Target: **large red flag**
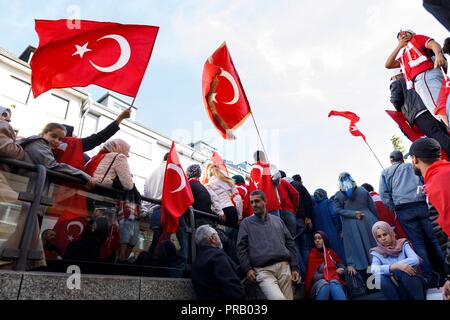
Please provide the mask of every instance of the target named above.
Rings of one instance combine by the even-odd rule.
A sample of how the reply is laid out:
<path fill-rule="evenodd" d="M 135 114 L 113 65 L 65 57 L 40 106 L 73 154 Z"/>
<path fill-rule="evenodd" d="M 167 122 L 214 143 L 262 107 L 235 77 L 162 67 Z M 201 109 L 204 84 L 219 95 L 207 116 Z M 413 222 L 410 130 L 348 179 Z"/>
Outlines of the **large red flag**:
<path fill-rule="evenodd" d="M 425 135 L 415 124 L 412 128 L 409 124 L 402 113 L 402 112 L 390 110 L 385 110 L 392 119 L 396 122 L 403 133 L 411 142 L 413 142 L 420 138 L 425 136 Z"/>
<path fill-rule="evenodd" d="M 341 111 L 337 111 L 331 110 L 328 116 L 328 117 L 335 116 L 339 116 L 344 117 L 350 120 L 349 130 L 352 135 L 355 136 L 361 136 L 366 142 L 366 138 L 365 136 L 356 126 L 356 124 L 360 119 L 355 113 L 347 111 L 339 112 Z"/>
<path fill-rule="evenodd" d="M 279 197 L 275 188 L 273 184 L 270 169 L 270 164 L 259 161 L 252 165 L 250 173 L 250 180 L 248 189 L 250 193 L 256 190 L 260 190 L 264 192 L 266 196 L 266 203 L 267 211 L 269 212 L 281 209 Z"/>
<path fill-rule="evenodd" d="M 158 31 L 158 27 L 141 25 L 127 25 L 109 22 L 100 22 L 81 20 L 78 28 L 74 28 L 67 20 L 36 20 L 36 28 L 39 38 L 39 46 L 34 54 L 30 64 L 32 71 L 32 90 L 35 97 L 53 88 L 82 87 L 93 84 L 130 96 L 136 96 L 150 58 Z"/>
<path fill-rule="evenodd" d="M 231 58 L 230 54 L 225 43 L 224 43 L 209 57 L 204 66 L 202 81 L 202 88 L 204 104 L 211 120 L 224 139 L 236 139 L 232 131 L 239 127 L 251 113 L 251 109 L 239 77 Z"/>
<path fill-rule="evenodd" d="M 162 192 L 161 217 L 161 224 L 164 231 L 170 234 L 177 231 L 179 219 L 188 208 L 193 204 L 194 200 L 191 188 L 186 176 L 182 168 L 176 151 L 174 142 L 173 141 L 167 161 Z"/>

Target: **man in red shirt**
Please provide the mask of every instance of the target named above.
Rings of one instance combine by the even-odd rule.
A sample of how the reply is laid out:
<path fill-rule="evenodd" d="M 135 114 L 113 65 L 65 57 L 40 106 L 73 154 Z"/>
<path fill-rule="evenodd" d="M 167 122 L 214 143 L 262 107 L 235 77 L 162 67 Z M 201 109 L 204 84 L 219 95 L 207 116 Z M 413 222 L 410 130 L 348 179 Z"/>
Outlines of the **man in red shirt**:
<path fill-rule="evenodd" d="M 415 32 L 409 29 L 404 29 L 397 34 L 398 44 L 385 63 L 386 68 L 391 69 L 401 67 L 404 73 L 408 89 L 414 88 L 419 95 L 430 112 L 434 115 L 437 107 L 437 103 L 444 76 L 440 68 L 446 67 L 447 63 L 442 52 L 441 46 L 431 38 L 423 35 L 416 35 Z M 447 126 L 449 125 L 448 114 L 450 99 L 447 99 L 447 115 L 437 115 Z M 431 58 L 434 53 L 434 62 Z"/>
<path fill-rule="evenodd" d="M 425 191 L 428 197 L 428 201 L 435 207 L 439 215 L 437 221 L 445 233 L 450 237 L 450 162 L 441 159 L 441 148 L 438 142 L 431 138 L 422 138 L 415 141 L 411 146 L 409 151 L 414 169 L 416 174 L 424 176 L 425 184 Z M 445 264 L 447 281 L 444 286 L 444 298 L 450 301 L 450 246 L 447 246 L 447 254 Z"/>

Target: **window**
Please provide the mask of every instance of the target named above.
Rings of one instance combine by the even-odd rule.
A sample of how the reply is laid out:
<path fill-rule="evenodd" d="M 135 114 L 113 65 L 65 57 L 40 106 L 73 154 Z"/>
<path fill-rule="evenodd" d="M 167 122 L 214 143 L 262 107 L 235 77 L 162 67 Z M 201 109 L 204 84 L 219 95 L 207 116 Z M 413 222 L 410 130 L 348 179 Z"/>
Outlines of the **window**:
<path fill-rule="evenodd" d="M 98 124 L 98 117 L 89 113 L 84 117 L 81 137 L 83 138 L 91 135 L 97 132 Z M 98 147 L 94 149 L 86 153 L 91 157 L 94 155 L 98 152 Z"/>
<path fill-rule="evenodd" d="M 7 86 L 7 90 L 4 95 L 5 96 L 23 104 L 27 104 L 30 92 L 31 87 L 29 83 L 25 81 L 15 77 L 11 75 L 10 80 Z"/>
<path fill-rule="evenodd" d="M 46 112 L 61 119 L 66 119 L 69 105 L 69 100 L 63 98 L 53 93 L 48 93 L 50 94 L 45 94 L 38 98 L 38 102 L 45 112 Z"/>
<path fill-rule="evenodd" d="M 137 175 L 133 175 L 133 181 L 138 191 L 142 194 L 144 194 L 144 187 L 146 182 L 146 178 Z"/>

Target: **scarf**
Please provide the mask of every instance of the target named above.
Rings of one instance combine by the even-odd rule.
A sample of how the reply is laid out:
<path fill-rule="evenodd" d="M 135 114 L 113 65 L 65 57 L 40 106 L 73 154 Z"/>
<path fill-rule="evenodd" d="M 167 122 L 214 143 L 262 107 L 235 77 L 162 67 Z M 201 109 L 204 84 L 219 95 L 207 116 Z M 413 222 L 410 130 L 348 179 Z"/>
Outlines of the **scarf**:
<path fill-rule="evenodd" d="M 396 237 L 392 227 L 386 222 L 383 221 L 379 221 L 374 224 L 372 228 L 372 232 L 373 236 L 377 242 L 378 246 L 371 249 L 370 248 L 370 252 L 376 252 L 384 257 L 392 256 L 394 257 L 398 257 L 402 251 L 404 245 L 407 241 L 407 239 L 402 239 L 396 240 Z M 390 235 L 392 240 L 391 244 L 387 247 L 383 246 L 378 242 L 376 234 L 378 229 L 380 229 Z"/>
<path fill-rule="evenodd" d="M 91 176 L 93 176 L 97 168 L 100 163 L 104 158 L 107 153 L 109 153 L 109 151 L 103 148 L 102 150 L 93 157 L 91 159 L 85 166 L 85 172 Z"/>
<path fill-rule="evenodd" d="M 329 242 L 327 237 L 324 232 L 320 231 L 316 233 L 320 233 L 324 241 L 324 245 L 322 249 L 314 248 L 311 251 L 308 257 L 308 261 L 305 276 L 305 291 L 307 296 L 310 296 L 313 284 L 313 280 L 315 272 L 319 269 L 322 264 L 324 264 L 323 272 L 324 276 L 324 279 L 328 282 L 335 280 L 339 281 L 341 284 L 346 285 L 339 277 L 336 271 L 337 270 L 336 265 L 337 263 L 341 263 L 341 261 L 337 254 L 332 250 L 327 248 Z"/>

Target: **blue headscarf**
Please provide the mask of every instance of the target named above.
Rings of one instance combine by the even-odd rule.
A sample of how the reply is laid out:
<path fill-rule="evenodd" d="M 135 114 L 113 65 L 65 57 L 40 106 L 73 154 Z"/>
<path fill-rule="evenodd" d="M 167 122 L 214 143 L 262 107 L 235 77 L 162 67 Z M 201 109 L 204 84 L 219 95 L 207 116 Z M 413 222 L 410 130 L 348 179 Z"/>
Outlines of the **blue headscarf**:
<path fill-rule="evenodd" d="M 321 202 L 328 199 L 327 193 L 324 189 L 318 188 L 320 189 L 315 190 L 314 194 L 314 198 L 317 203 Z"/>
<path fill-rule="evenodd" d="M 346 193 L 347 197 L 351 199 L 354 190 L 355 190 L 357 186 L 355 181 L 354 180 L 348 172 L 344 172 L 339 175 L 339 187 L 342 192 Z"/>

